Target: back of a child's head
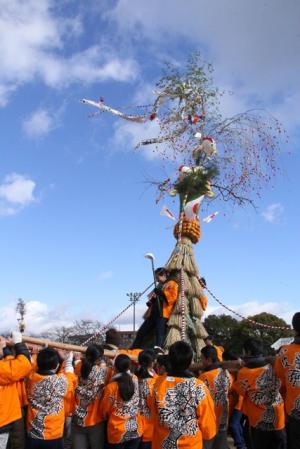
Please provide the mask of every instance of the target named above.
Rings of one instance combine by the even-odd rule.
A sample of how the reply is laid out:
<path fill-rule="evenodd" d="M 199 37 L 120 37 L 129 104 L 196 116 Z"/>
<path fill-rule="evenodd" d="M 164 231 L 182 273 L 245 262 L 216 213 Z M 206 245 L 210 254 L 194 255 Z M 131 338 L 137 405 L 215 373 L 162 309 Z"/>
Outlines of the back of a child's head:
<path fill-rule="evenodd" d="M 206 359 L 210 359 L 212 363 L 214 363 L 218 362 L 218 357 L 216 349 L 214 346 L 204 346 L 201 350 L 201 352 L 202 356 Z"/>
<path fill-rule="evenodd" d="M 132 377 L 129 371 L 131 364 L 131 360 L 126 354 L 121 354 L 116 357 L 114 366 L 119 375 L 116 376 L 115 379 L 118 384 L 119 391 L 121 398 L 125 401 L 129 401 L 132 397 L 135 391 L 135 387 L 133 382 Z"/>
<path fill-rule="evenodd" d="M 160 267 L 155 270 L 155 275 L 160 276 L 168 276 L 169 273 L 164 267 Z"/>
<path fill-rule="evenodd" d="M 83 379 L 87 379 L 94 365 L 100 360 L 104 353 L 103 349 L 100 345 L 92 344 L 87 347 L 85 354 L 85 356 L 82 361 L 81 372 L 81 376 Z"/>
<path fill-rule="evenodd" d="M 292 324 L 293 328 L 299 337 L 300 335 L 300 312 L 296 312 L 293 317 L 292 320 Z"/>
<path fill-rule="evenodd" d="M 227 361 L 238 360 L 240 356 L 236 351 L 232 350 L 225 349 L 222 355 L 222 357 L 223 361 Z"/>
<path fill-rule="evenodd" d="M 44 348 L 38 353 L 37 358 L 37 362 L 38 370 L 41 371 L 52 371 L 58 368 L 59 364 L 59 355 L 58 353 L 55 349 L 51 348 Z"/>
<path fill-rule="evenodd" d="M 105 333 L 106 338 L 105 340 L 106 344 L 110 344 L 114 345 L 118 347 L 120 346 L 121 340 L 120 334 L 115 328 L 111 328 L 107 330 L 106 335 Z"/>
<path fill-rule="evenodd" d="M 168 355 L 158 355 L 156 363 L 158 370 L 163 371 L 166 373 L 170 372 L 171 370 L 171 366 L 170 362 L 169 357 Z"/>
<path fill-rule="evenodd" d="M 172 344 L 169 350 L 169 359 L 172 370 L 184 370 L 188 369 L 192 361 L 193 357 L 193 352 L 191 347 L 188 343 L 181 341 L 179 341 L 173 344 Z"/>
<path fill-rule="evenodd" d="M 253 338 L 248 338 L 243 344 L 243 348 L 247 354 L 248 354 L 253 357 L 258 357 L 263 355 L 264 351 L 261 342 Z"/>
<path fill-rule="evenodd" d="M 147 350 L 140 352 L 138 357 L 139 369 L 137 370 L 137 374 L 138 378 L 143 379 L 150 378 L 153 376 L 149 373 L 149 369 L 152 368 L 154 359 L 154 352 L 151 352 Z"/>

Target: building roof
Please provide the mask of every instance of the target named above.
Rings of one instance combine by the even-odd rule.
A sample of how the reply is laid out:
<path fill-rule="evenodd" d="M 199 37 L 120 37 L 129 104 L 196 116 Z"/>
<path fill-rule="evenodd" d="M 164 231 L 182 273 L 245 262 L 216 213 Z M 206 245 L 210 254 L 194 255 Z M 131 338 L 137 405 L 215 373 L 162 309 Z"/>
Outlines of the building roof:
<path fill-rule="evenodd" d="M 292 337 L 288 337 L 284 338 L 280 338 L 275 342 L 271 345 L 271 349 L 272 347 L 276 352 L 281 346 L 289 344 L 295 339 Z"/>

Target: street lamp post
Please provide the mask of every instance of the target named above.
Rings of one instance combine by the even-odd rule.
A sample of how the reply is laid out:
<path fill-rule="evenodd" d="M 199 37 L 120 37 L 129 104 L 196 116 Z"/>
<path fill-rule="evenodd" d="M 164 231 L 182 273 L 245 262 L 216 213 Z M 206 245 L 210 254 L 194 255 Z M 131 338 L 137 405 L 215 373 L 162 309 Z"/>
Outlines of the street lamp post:
<path fill-rule="evenodd" d="M 136 308 L 136 303 L 138 300 L 140 296 L 140 293 L 136 292 L 130 292 L 132 293 L 127 293 L 128 298 L 129 296 L 129 300 L 133 305 L 133 332 L 135 332 L 136 313 L 135 306 Z"/>

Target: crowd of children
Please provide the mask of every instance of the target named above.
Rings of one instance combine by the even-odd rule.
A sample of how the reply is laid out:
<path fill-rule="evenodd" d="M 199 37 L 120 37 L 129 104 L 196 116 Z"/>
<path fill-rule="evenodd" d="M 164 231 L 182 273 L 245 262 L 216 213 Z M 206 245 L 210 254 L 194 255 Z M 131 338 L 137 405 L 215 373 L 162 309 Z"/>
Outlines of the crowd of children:
<path fill-rule="evenodd" d="M 197 366 L 193 362 L 193 351 L 187 342 L 179 341 L 171 346 L 167 355 L 157 353 L 152 349 L 126 351 L 120 350 L 111 342 L 105 346 L 117 352 L 114 361 L 104 358 L 104 348 L 95 344 L 90 345 L 83 356 L 59 352 L 52 348 L 44 348 L 31 355 L 20 334 L 15 331 L 10 341 L 0 338 L 0 449 L 61 449 L 65 448 L 86 449 L 228 449 L 228 432 L 232 434 L 237 449 L 300 449 L 300 312 L 293 316 L 293 327 L 296 334 L 294 342 L 281 348 L 274 361 L 264 357 L 260 342 L 253 339 L 245 340 L 242 360 L 227 365 L 220 359 L 233 358 L 223 353 L 209 341 L 202 350 L 202 364 Z"/>

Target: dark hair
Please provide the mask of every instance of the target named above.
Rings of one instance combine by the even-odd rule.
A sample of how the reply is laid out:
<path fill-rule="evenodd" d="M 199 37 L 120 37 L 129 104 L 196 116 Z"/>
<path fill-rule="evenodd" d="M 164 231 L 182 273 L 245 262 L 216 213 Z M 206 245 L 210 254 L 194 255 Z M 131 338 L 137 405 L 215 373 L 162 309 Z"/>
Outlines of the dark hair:
<path fill-rule="evenodd" d="M 98 360 L 102 357 L 104 352 L 103 348 L 99 345 L 92 344 L 87 347 L 85 354 L 85 356 L 82 361 L 81 372 L 81 376 L 83 379 L 87 379 L 93 367 Z"/>
<path fill-rule="evenodd" d="M 171 366 L 170 361 L 168 355 L 159 355 L 157 358 L 157 365 L 162 366 L 164 367 L 167 373 L 171 371 Z"/>
<path fill-rule="evenodd" d="M 300 337 L 300 312 L 296 312 L 293 316 L 292 320 L 292 324 L 293 328 Z"/>
<path fill-rule="evenodd" d="M 243 347 L 245 351 L 250 353 L 251 355 L 252 356 L 257 357 L 263 355 L 263 347 L 261 343 L 257 340 L 253 338 L 249 338 L 243 343 Z"/>
<path fill-rule="evenodd" d="M 149 373 L 148 369 L 150 368 L 154 360 L 154 356 L 148 351 L 147 350 L 140 352 L 138 356 L 138 361 L 140 366 L 138 370 L 137 371 L 137 376 L 139 379 L 143 379 L 152 378 L 153 376 Z"/>
<path fill-rule="evenodd" d="M 132 377 L 127 371 L 129 370 L 131 364 L 131 360 L 126 354 L 121 354 L 116 357 L 115 362 L 115 369 L 121 374 L 115 378 L 115 379 L 118 384 L 120 394 L 121 398 L 125 401 L 129 401 L 132 397 L 134 393 L 135 387 L 133 382 Z"/>
<path fill-rule="evenodd" d="M 200 277 L 199 280 L 200 284 L 202 287 L 206 287 L 206 281 L 204 277 Z"/>
<path fill-rule="evenodd" d="M 204 339 L 204 341 L 209 340 L 213 341 L 214 339 L 213 335 L 212 334 L 208 334 Z"/>
<path fill-rule="evenodd" d="M 210 358 L 212 362 L 213 363 L 218 362 L 218 357 L 217 352 L 215 347 L 211 346 L 206 346 L 201 349 L 201 353 L 205 358 L 206 359 Z"/>
<path fill-rule="evenodd" d="M 115 328 L 111 328 L 107 330 L 106 335 L 105 333 L 106 338 L 105 340 L 106 344 L 112 344 L 118 347 L 119 347 L 121 342 L 120 334 Z"/>
<path fill-rule="evenodd" d="M 164 275 L 168 277 L 169 273 L 164 267 L 160 267 L 156 269 L 155 272 L 156 277 L 157 275 L 160 276 L 164 276 Z"/>
<path fill-rule="evenodd" d="M 46 371 L 53 370 L 57 368 L 59 364 L 59 357 L 58 353 L 55 349 L 51 348 L 44 348 L 38 353 L 37 358 L 37 362 L 38 370 L 41 371 Z"/>
<path fill-rule="evenodd" d="M 171 366 L 172 370 L 184 370 L 188 369 L 192 361 L 193 357 L 193 352 L 191 346 L 187 343 L 182 341 L 178 341 L 171 345 L 169 349 L 169 359 Z"/>
<path fill-rule="evenodd" d="M 222 357 L 223 361 L 225 361 L 238 360 L 240 356 L 234 351 L 228 350 L 224 350 Z"/>

